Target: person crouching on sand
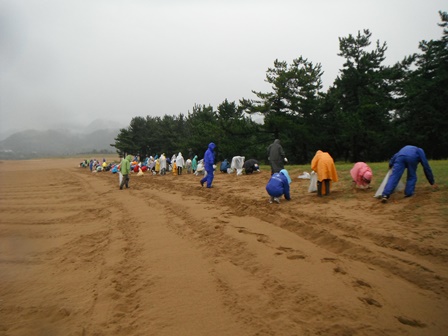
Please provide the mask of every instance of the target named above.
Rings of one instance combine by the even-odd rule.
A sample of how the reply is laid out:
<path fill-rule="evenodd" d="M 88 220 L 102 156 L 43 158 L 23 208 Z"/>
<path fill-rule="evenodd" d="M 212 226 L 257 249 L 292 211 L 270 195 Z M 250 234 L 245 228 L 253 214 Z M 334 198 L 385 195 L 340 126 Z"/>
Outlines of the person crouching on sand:
<path fill-rule="evenodd" d="M 372 179 L 373 174 L 371 168 L 364 162 L 357 162 L 350 171 L 350 174 L 356 187 L 359 188 L 363 189 L 370 188 L 370 184 Z"/>
<path fill-rule="evenodd" d="M 266 186 L 266 190 L 270 197 L 269 203 L 277 202 L 275 203 L 280 203 L 279 198 L 283 195 L 286 200 L 291 200 L 290 193 L 290 187 L 291 179 L 286 169 L 282 169 L 279 173 L 275 173 L 271 175 L 271 177 Z"/>

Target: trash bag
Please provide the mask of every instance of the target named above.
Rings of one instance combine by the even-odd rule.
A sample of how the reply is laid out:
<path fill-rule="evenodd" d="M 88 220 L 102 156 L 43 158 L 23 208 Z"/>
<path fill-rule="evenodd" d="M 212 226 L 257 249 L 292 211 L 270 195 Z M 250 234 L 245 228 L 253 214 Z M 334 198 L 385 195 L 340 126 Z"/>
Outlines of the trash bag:
<path fill-rule="evenodd" d="M 381 197 L 388 180 L 391 174 L 391 169 L 389 169 L 387 173 L 379 187 L 376 192 L 374 196 L 375 198 L 379 198 Z M 405 187 L 404 183 L 400 180 L 397 186 L 394 191 L 397 192 L 403 191 Z"/>
<path fill-rule="evenodd" d="M 123 179 L 123 176 L 121 172 L 119 172 L 119 185 L 120 187 Z"/>
<path fill-rule="evenodd" d="M 309 187 L 308 192 L 312 193 L 313 192 L 317 192 L 317 175 L 313 170 L 310 175 L 310 183 Z"/>
<path fill-rule="evenodd" d="M 305 171 L 304 170 L 303 174 L 299 175 L 298 178 L 301 179 L 310 179 L 311 177 L 309 173 Z"/>

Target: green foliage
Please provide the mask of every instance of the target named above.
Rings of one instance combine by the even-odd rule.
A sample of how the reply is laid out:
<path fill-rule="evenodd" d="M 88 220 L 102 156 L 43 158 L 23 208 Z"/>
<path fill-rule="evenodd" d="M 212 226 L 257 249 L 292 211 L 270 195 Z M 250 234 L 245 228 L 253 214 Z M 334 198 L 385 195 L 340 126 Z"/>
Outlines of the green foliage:
<path fill-rule="evenodd" d="M 182 114 L 178 116 L 148 117 L 144 118 L 140 117 L 133 118 L 128 129 L 121 129 L 112 146 L 116 147 L 118 154 L 122 156 L 128 153 L 141 156 L 142 161 L 147 156 L 165 153 L 168 157 L 181 151 L 185 158 L 193 158 L 195 154 L 201 159 L 210 142 L 217 144 L 216 155 L 217 161 L 226 158 L 230 160 L 233 156 L 242 155 L 253 157 L 258 157 L 262 149 L 257 142 L 256 131 L 260 127 L 247 116 L 234 102 L 229 103 L 226 99 L 215 112 L 211 106 L 194 105 L 192 112 L 185 117 Z"/>
<path fill-rule="evenodd" d="M 195 105 L 192 112 L 187 115 L 184 132 L 182 136 L 185 148 L 188 148 L 188 153 L 192 155 L 198 155 L 199 158 L 202 158 L 210 142 L 215 142 L 215 136 L 219 129 L 215 112 L 211 106 L 205 106 Z"/>
<path fill-rule="evenodd" d="M 257 138 L 258 125 L 245 114 L 242 109 L 237 107 L 235 102 L 229 103 L 226 99 L 223 103 L 219 105 L 216 114 L 219 127 L 219 130 L 216 142 L 218 149 L 217 159 L 222 160 L 226 158 L 230 161 L 233 156 L 245 156 L 249 158 L 259 158 L 259 149 L 260 149 Z"/>
<path fill-rule="evenodd" d="M 443 23 L 439 25 L 445 28 L 443 37 L 439 40 L 421 41 L 419 47 L 422 53 L 414 55 L 412 59 L 416 68 L 415 70 L 408 70 L 403 85 L 403 90 L 407 96 L 399 113 L 401 122 L 404 131 L 402 135 L 405 142 L 418 144 L 425 149 L 429 157 L 436 158 L 443 158 L 448 156 L 448 114 L 447 110 L 448 102 L 448 32 L 446 28 L 448 23 L 448 14 L 439 12 Z"/>
<path fill-rule="evenodd" d="M 315 126 L 319 119 L 319 110 L 323 95 L 320 90 L 322 89 L 322 69 L 320 64 L 316 65 L 301 57 L 293 60 L 291 65 L 284 61 L 275 60 L 274 67 L 267 69 L 266 80 L 272 87 L 272 92 L 252 92 L 259 98 L 255 100 L 241 100 L 239 104 L 249 113 L 262 113 L 264 117 L 264 132 L 272 135 L 265 144 L 277 138 L 281 139 L 285 150 L 291 160 L 299 162 L 307 161 L 309 157 L 309 148 L 312 148 L 315 140 Z"/>
<path fill-rule="evenodd" d="M 209 143 L 213 142 L 217 145 L 216 157 L 218 161 L 238 155 L 257 159 L 262 163 L 266 163 L 266 147 L 279 137 L 290 163 L 309 163 L 317 148 L 329 152 L 336 160 L 351 161 L 384 161 L 404 145 L 411 144 L 424 148 L 428 158 L 444 158 L 448 157 L 448 56 L 448 13 L 440 12 L 443 35 L 440 40 L 421 41 L 419 47 L 422 53 L 407 56 L 400 62 L 392 66 L 384 66 L 387 45 L 378 41 L 371 47 L 371 32 L 367 30 L 339 38 L 339 55 L 345 59 L 339 75 L 326 92 L 322 92 L 322 65 L 310 62 L 301 56 L 293 60 L 291 64 L 276 59 L 272 67 L 267 69 L 265 81 L 272 86 L 269 92 L 253 92 L 255 99 L 240 99 L 238 105 L 225 99 L 214 111 L 213 106 L 195 105 L 187 115 L 156 117 L 134 117 L 128 128 L 120 130 L 113 145 L 121 156 L 130 153 L 143 157 L 164 153 L 169 156 L 182 152 L 185 157 L 202 157 Z M 255 123 L 250 117 L 257 115 L 263 117 L 263 124 Z"/>
<path fill-rule="evenodd" d="M 338 138 L 339 150 L 343 152 L 344 157 L 354 162 L 364 160 L 376 160 L 381 159 L 381 151 L 375 150 L 384 147 L 385 135 L 389 132 L 390 118 L 389 112 L 394 103 L 392 95 L 393 90 L 394 72 L 388 67 L 381 65 L 385 58 L 384 54 L 387 49 L 386 43 L 380 44 L 378 40 L 374 49 L 369 51 L 371 34 L 368 29 L 358 33 L 357 37 L 350 35 L 346 38 L 340 38 L 340 55 L 346 59 L 340 76 L 335 80 L 334 86 L 329 92 L 333 106 L 330 113 L 334 115 L 340 133 Z"/>

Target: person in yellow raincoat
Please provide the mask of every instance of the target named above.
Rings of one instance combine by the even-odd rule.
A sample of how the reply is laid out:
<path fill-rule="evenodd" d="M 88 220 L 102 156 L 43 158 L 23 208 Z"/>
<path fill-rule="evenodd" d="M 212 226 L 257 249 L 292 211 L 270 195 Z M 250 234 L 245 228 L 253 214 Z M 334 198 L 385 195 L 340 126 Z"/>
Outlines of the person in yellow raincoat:
<path fill-rule="evenodd" d="M 317 195 L 320 196 L 324 195 L 328 196 L 330 193 L 330 182 L 337 182 L 338 178 L 333 158 L 331 157 L 329 153 L 318 150 L 312 160 L 311 165 L 311 169 L 317 173 Z"/>
<path fill-rule="evenodd" d="M 176 161 L 175 159 L 172 163 L 172 171 L 173 175 L 177 175 L 178 173 Z"/>

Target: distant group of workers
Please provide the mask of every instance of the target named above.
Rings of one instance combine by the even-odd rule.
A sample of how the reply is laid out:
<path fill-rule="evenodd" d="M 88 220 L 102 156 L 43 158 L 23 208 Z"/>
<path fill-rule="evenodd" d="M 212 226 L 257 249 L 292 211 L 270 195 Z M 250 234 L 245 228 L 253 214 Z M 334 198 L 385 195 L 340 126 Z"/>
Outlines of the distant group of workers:
<path fill-rule="evenodd" d="M 380 197 L 382 203 L 387 203 L 390 196 L 395 190 L 406 168 L 407 170 L 407 177 L 404 193 L 406 197 L 413 196 L 417 179 L 416 171 L 418 164 L 422 164 L 426 178 L 433 187 L 437 189 L 432 171 L 423 149 L 415 146 L 407 145 L 398 151 L 389 161 L 390 174 Z M 290 187 L 291 179 L 288 172 L 284 166 L 288 161 L 279 139 L 275 139 L 273 143 L 267 148 L 267 154 L 271 169 L 271 175 L 266 187 L 270 203 L 279 203 L 282 196 L 287 200 L 291 200 Z M 312 174 L 316 174 L 316 186 L 317 196 L 321 197 L 330 195 L 331 183 L 339 181 L 334 161 L 329 153 L 318 150 L 311 162 Z M 215 161 L 215 143 L 210 142 L 205 152 L 202 164 L 205 172 L 200 181 L 201 186 L 212 188 L 216 166 Z M 350 172 L 351 177 L 355 186 L 359 188 L 369 188 L 373 175 L 372 169 L 364 162 L 356 162 Z M 129 188 L 129 174 L 131 170 L 132 155 L 128 155 L 121 161 L 119 168 L 123 177 L 120 184 L 120 189 Z M 242 166 L 246 174 L 260 171 L 258 161 L 254 159 L 245 160 Z M 185 162 L 190 173 L 192 164 L 191 160 L 184 161 L 181 152 L 177 157 L 173 156 L 174 163 L 179 162 L 176 173 L 180 175 Z M 166 159 L 163 153 L 159 161 L 159 170 L 163 173 L 166 169 L 165 163 Z M 220 172 L 228 172 L 230 168 L 228 160 L 221 162 Z M 197 156 L 194 156 L 193 173 L 197 166 Z M 237 158 L 244 160 L 244 156 Z M 144 165 L 150 166 L 151 162 Z"/>

